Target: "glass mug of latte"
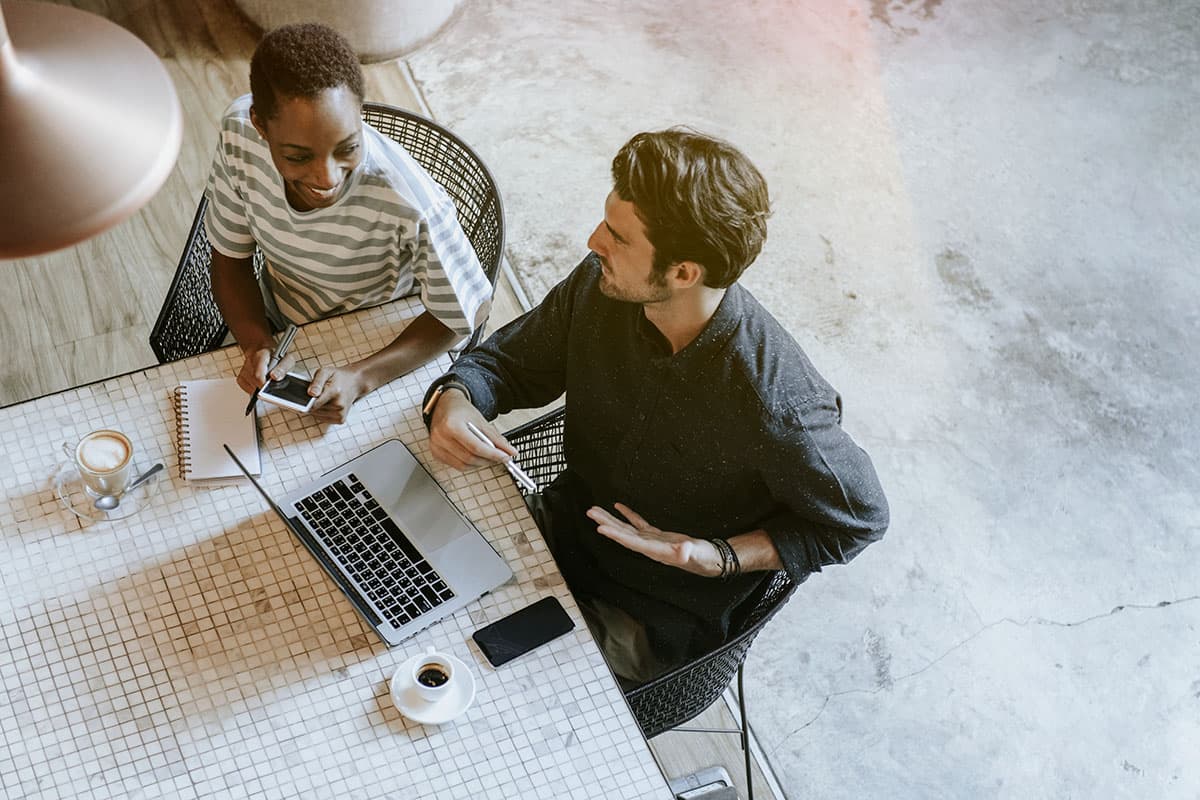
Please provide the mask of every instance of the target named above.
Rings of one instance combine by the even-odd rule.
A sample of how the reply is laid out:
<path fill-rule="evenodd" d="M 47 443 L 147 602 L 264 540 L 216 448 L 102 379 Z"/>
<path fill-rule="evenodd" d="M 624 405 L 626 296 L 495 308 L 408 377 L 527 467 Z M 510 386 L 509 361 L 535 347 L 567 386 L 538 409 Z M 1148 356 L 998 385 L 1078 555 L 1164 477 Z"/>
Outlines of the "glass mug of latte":
<path fill-rule="evenodd" d="M 116 430 L 104 429 L 91 432 L 84 436 L 73 449 L 67 443 L 62 446 L 72 459 L 88 494 L 93 496 L 110 495 L 119 496 L 130 482 L 133 465 L 133 446 L 128 437 Z"/>

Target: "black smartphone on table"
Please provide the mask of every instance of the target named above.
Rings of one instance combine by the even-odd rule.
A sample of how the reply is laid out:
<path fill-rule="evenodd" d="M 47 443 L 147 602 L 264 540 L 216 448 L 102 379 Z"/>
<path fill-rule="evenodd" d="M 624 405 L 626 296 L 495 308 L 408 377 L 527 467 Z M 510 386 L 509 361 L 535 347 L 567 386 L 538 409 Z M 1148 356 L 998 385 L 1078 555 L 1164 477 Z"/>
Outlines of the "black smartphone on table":
<path fill-rule="evenodd" d="M 572 630 L 574 624 L 557 599 L 553 596 L 544 598 L 474 632 L 473 637 L 487 659 L 493 666 L 498 667 Z"/>

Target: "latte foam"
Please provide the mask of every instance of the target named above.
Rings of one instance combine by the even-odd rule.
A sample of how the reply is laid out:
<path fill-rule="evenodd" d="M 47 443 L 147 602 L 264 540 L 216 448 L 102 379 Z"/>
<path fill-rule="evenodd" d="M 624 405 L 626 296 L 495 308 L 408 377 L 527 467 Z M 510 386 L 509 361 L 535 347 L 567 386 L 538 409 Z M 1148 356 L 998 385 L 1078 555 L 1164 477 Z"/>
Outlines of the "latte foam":
<path fill-rule="evenodd" d="M 98 432 L 87 437 L 80 444 L 77 451 L 77 458 L 81 465 L 92 472 L 109 472 L 121 468 L 130 458 L 130 445 L 124 438 L 109 432 Z"/>

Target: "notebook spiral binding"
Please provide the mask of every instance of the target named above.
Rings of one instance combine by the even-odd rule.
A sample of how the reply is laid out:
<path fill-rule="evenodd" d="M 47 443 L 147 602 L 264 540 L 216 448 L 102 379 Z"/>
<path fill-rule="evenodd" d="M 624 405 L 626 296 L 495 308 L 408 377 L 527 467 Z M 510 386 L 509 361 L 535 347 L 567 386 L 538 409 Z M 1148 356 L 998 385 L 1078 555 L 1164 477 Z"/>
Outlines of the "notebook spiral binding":
<path fill-rule="evenodd" d="M 191 455 L 189 443 L 190 420 L 185 385 L 178 385 L 172 393 L 176 420 L 176 445 L 179 461 L 179 471 L 180 477 L 186 480 L 191 470 Z"/>

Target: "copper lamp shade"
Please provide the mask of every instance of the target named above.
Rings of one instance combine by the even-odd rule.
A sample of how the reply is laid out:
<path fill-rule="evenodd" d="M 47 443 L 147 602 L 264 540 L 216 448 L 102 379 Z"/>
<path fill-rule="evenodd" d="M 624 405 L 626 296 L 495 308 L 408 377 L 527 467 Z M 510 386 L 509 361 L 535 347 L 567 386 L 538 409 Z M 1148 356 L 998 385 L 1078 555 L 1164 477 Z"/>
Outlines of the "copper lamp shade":
<path fill-rule="evenodd" d="M 183 115 L 171 80 L 159 58 L 139 38 L 104 18 L 72 8 L 22 0 L 0 3 L 0 259 L 25 257 L 72 245 L 118 224 L 147 202 L 166 180 L 180 151 Z"/>

